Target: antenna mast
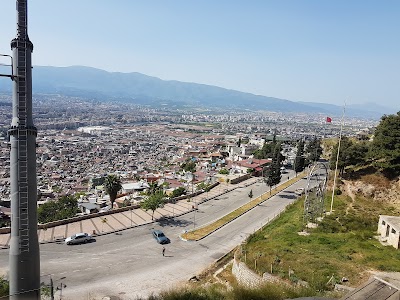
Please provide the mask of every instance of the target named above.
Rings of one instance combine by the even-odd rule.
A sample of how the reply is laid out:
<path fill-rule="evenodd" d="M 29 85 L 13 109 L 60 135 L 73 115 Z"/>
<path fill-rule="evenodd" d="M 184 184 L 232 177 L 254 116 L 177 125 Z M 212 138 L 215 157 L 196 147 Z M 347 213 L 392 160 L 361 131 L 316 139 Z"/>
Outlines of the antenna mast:
<path fill-rule="evenodd" d="M 17 18 L 17 35 L 11 42 L 13 62 L 12 78 L 13 82 L 13 113 L 11 126 L 8 132 L 10 137 L 11 150 L 10 157 L 11 197 L 11 208 L 12 216 L 9 260 L 10 270 L 10 299 L 14 300 L 25 299 L 40 299 L 40 265 L 39 246 L 37 232 L 37 191 L 36 168 L 36 142 L 37 130 L 33 123 L 32 110 L 32 71 L 31 54 L 33 50 L 33 45 L 29 39 L 27 29 L 27 0 L 16 0 Z"/>

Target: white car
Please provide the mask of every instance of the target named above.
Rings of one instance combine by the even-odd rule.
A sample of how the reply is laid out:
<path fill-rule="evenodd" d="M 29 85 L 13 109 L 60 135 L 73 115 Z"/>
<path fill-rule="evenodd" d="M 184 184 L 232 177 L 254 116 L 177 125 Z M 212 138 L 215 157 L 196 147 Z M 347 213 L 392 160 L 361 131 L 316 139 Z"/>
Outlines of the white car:
<path fill-rule="evenodd" d="M 305 193 L 305 189 L 303 188 L 299 188 L 295 190 L 295 194 L 297 194 L 299 196 L 303 195 Z"/>
<path fill-rule="evenodd" d="M 65 239 L 65 244 L 69 245 L 76 244 L 86 243 L 94 240 L 94 239 L 90 234 L 86 233 L 78 233 L 76 234 L 71 236 Z"/>

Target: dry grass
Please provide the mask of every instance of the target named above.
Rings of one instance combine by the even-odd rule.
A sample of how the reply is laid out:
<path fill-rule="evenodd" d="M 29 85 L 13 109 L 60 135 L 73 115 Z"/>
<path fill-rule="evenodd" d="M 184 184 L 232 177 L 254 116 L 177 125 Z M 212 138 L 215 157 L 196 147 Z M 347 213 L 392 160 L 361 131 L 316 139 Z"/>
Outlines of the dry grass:
<path fill-rule="evenodd" d="M 381 189 L 385 189 L 390 187 L 391 183 L 389 179 L 380 174 L 370 174 L 362 177 L 362 181 L 368 184 L 371 184 L 375 186 L 379 186 Z"/>
<path fill-rule="evenodd" d="M 232 267 L 233 263 L 232 262 L 226 266 L 223 270 L 223 271 L 218 274 L 217 276 L 221 281 L 231 285 L 237 284 L 236 278 L 235 277 L 232 273 Z"/>
<path fill-rule="evenodd" d="M 182 238 L 187 240 L 191 240 L 196 241 L 201 239 L 230 222 L 241 215 L 245 213 L 274 195 L 285 189 L 303 177 L 305 173 L 299 173 L 296 177 L 280 185 L 271 191 L 271 193 L 266 193 L 258 197 L 235 210 L 216 221 L 198 229 L 182 234 Z"/>

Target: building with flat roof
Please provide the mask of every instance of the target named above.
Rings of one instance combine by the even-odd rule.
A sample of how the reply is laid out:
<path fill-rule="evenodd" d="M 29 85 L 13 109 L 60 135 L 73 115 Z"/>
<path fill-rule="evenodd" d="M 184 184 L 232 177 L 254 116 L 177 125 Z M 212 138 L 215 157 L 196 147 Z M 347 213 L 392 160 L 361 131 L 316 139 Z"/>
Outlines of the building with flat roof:
<path fill-rule="evenodd" d="M 378 226 L 378 234 L 380 235 L 379 239 L 383 244 L 390 245 L 396 248 L 397 249 L 399 249 L 400 245 L 400 217 L 383 215 L 380 215 Z"/>

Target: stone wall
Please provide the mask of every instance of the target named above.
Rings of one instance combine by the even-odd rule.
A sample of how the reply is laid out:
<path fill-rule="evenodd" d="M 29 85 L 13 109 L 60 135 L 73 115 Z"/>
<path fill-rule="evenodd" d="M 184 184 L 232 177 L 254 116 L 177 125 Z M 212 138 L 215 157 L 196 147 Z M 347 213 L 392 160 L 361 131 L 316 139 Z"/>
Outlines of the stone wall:
<path fill-rule="evenodd" d="M 38 229 L 46 229 L 75 222 L 102 216 L 113 214 L 120 212 L 128 211 L 132 209 L 136 209 L 141 208 L 139 204 L 129 206 L 115 209 L 103 212 L 94 213 L 86 215 L 78 216 L 67 219 L 60 220 L 47 223 L 43 224 L 38 224 Z M 172 199 L 168 199 L 167 202 L 171 202 L 196 196 L 200 194 L 204 193 L 204 191 L 199 191 L 191 195 L 187 195 L 179 197 Z M 0 234 L 7 234 L 11 232 L 11 227 L 6 227 L 4 228 L 0 228 Z M 219 183 L 218 182 L 211 185 L 210 188 L 216 187 Z"/>
<path fill-rule="evenodd" d="M 248 268 L 246 264 L 242 262 L 238 259 L 234 258 L 233 260 L 232 273 L 236 279 L 239 284 L 248 287 L 253 288 L 261 285 L 268 282 L 275 282 L 279 281 L 279 278 L 273 275 L 268 273 L 264 273 L 262 277 L 255 273 L 255 272 Z"/>
<path fill-rule="evenodd" d="M 241 176 L 237 178 L 232 179 L 230 182 L 232 184 L 236 184 L 246 180 L 252 177 L 251 174 L 248 174 Z"/>
<path fill-rule="evenodd" d="M 246 266 L 246 264 L 236 259 L 233 260 L 232 273 L 236 279 L 239 284 L 248 287 L 253 288 L 258 286 L 265 282 L 262 277 L 255 273 Z"/>

